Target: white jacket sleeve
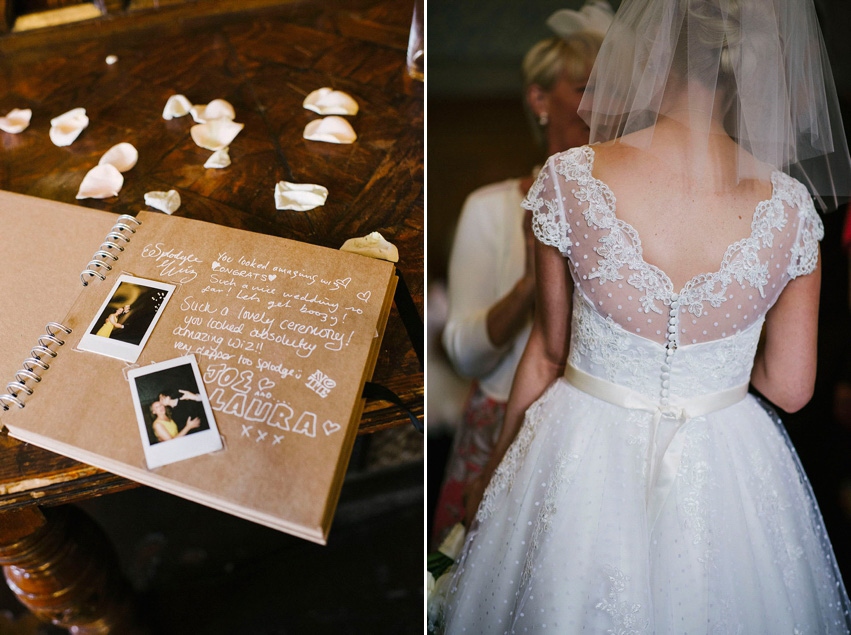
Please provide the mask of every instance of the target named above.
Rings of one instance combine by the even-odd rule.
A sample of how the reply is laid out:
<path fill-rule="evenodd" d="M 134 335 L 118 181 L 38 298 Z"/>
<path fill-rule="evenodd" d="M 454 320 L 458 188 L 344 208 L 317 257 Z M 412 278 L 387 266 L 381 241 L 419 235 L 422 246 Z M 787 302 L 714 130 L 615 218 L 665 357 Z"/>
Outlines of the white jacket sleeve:
<path fill-rule="evenodd" d="M 478 191 L 473 193 L 464 204 L 454 239 L 449 265 L 449 315 L 443 334 L 443 344 L 457 371 L 466 377 L 481 377 L 494 369 L 511 345 L 496 348 L 488 338 L 486 320 L 488 311 L 505 294 L 500 290 L 494 273 L 498 266 L 498 259 L 505 257 L 513 228 L 507 225 L 505 215 L 500 213 L 505 204 L 504 200 L 495 200 L 497 192 L 488 188 L 487 192 Z"/>

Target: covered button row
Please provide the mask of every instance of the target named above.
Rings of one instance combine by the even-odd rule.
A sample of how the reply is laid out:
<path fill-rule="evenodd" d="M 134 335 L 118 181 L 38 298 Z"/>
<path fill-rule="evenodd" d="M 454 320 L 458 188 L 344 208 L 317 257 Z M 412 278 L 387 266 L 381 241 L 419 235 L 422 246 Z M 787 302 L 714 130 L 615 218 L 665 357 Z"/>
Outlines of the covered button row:
<path fill-rule="evenodd" d="M 677 347 L 677 336 L 678 314 L 679 303 L 677 294 L 673 294 L 670 307 L 666 351 L 666 359 L 662 366 L 661 381 L 662 379 L 661 403 L 664 407 L 668 405 L 670 382 L 671 359 Z"/>

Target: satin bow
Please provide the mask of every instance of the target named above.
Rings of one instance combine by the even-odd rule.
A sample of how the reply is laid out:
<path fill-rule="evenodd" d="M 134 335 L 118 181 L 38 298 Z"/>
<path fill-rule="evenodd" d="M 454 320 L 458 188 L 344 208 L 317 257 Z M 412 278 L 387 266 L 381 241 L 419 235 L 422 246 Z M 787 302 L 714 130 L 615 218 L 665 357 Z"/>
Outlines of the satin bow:
<path fill-rule="evenodd" d="M 721 410 L 741 401 L 748 393 L 748 383 L 728 389 L 682 400 L 673 398 L 665 405 L 655 403 L 647 397 L 627 387 L 615 384 L 580 370 L 569 364 L 565 367 L 564 378 L 575 387 L 606 402 L 623 407 L 653 413 L 650 427 L 648 444 L 646 505 L 648 530 L 652 530 L 674 483 L 681 462 L 685 441 L 684 432 L 693 419 Z M 658 461 L 657 466 L 658 430 L 662 417 L 678 421 L 677 429 Z"/>

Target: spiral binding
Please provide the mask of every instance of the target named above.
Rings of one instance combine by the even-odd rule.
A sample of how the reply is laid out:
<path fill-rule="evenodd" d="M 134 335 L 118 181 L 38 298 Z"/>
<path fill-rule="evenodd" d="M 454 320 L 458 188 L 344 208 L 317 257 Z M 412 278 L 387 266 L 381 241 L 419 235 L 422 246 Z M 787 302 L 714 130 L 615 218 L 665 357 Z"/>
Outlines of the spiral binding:
<path fill-rule="evenodd" d="M 11 405 L 16 405 L 20 408 L 26 406 L 19 396 L 22 393 L 30 396 L 33 392 L 33 384 L 41 382 L 41 376 L 36 370 L 46 371 L 51 366 L 43 358 L 55 358 L 57 354 L 56 348 L 51 348 L 51 344 L 57 348 L 65 344 L 64 340 L 57 336 L 61 333 L 70 334 L 72 329 L 55 322 L 49 322 L 45 328 L 45 333 L 38 338 L 37 343 L 30 351 L 30 355 L 22 364 L 22 369 L 16 372 L 14 381 L 10 382 L 6 385 L 6 394 L 0 394 L 0 407 L 4 411 L 8 411 Z"/>
<path fill-rule="evenodd" d="M 112 271 L 112 267 L 106 260 L 117 261 L 118 257 L 114 252 L 123 252 L 124 248 L 121 243 L 129 243 L 132 236 L 137 230 L 128 223 L 132 223 L 136 226 L 141 225 L 141 221 L 130 215 L 121 215 L 117 220 L 94 255 L 80 275 L 83 286 L 87 286 L 90 278 L 106 279 L 100 270 Z"/>

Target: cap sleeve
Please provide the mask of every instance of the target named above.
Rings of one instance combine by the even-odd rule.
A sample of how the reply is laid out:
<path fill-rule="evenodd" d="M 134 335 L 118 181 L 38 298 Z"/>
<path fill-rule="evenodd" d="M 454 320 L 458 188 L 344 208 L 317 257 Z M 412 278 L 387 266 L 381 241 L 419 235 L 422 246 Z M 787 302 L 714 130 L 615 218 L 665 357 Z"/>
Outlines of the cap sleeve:
<path fill-rule="evenodd" d="M 799 199 L 798 214 L 798 231 L 796 240 L 791 250 L 790 261 L 788 272 L 790 278 L 794 278 L 812 273 L 818 264 L 818 242 L 824 238 L 823 224 L 805 187 L 799 184 L 802 191 Z"/>
<path fill-rule="evenodd" d="M 564 184 L 556 169 L 556 161 L 563 155 L 554 155 L 549 158 L 539 173 L 522 204 L 524 208 L 532 212 L 532 229 L 537 239 L 544 244 L 556 247 L 563 255 L 568 256 L 571 244 L 570 229 L 565 217 L 562 188 Z"/>

